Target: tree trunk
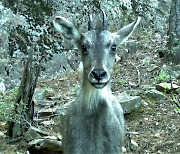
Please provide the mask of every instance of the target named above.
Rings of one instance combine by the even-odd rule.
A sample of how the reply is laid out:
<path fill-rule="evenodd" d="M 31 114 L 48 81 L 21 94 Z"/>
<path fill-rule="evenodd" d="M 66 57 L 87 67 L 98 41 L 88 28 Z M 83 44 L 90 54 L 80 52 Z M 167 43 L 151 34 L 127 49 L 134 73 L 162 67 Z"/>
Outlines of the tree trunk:
<path fill-rule="evenodd" d="M 21 137 L 24 133 L 30 126 L 32 122 L 33 118 L 34 110 L 34 103 L 32 100 L 32 99 L 35 89 L 37 81 L 40 71 L 40 63 L 34 62 L 33 59 L 33 49 L 29 51 L 29 53 L 27 61 L 25 65 L 23 74 L 20 86 L 18 90 L 18 93 L 16 97 L 15 104 L 15 111 L 16 117 L 14 120 L 14 121 L 9 122 L 8 135 L 12 138 L 17 138 Z"/>
<path fill-rule="evenodd" d="M 179 58 L 180 60 L 180 1 L 178 0 L 172 0 L 171 3 L 171 7 L 169 20 L 169 24 L 168 37 L 169 35 L 167 46 L 170 52 L 170 54 L 172 61 L 176 63 L 180 63 Z"/>

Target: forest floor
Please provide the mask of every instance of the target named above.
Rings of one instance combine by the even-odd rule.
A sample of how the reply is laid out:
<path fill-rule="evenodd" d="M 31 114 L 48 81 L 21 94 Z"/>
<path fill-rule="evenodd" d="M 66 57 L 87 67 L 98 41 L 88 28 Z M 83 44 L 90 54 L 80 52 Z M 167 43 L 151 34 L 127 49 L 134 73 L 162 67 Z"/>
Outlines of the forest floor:
<path fill-rule="evenodd" d="M 142 107 L 137 111 L 128 115 L 125 115 L 126 129 L 129 135 L 126 135 L 125 142 L 126 154 L 148 154 L 152 153 L 159 154 L 176 154 L 180 153 L 180 114 L 175 103 L 172 100 L 172 94 L 167 94 L 167 100 L 152 100 L 147 98 L 144 92 L 148 89 L 154 87 L 157 82 L 159 73 L 161 70 L 164 64 L 159 57 L 155 49 L 152 50 L 148 48 L 148 43 L 146 48 L 139 50 L 135 53 L 131 54 L 124 60 L 117 62 L 114 68 L 114 72 L 112 80 L 112 90 L 115 95 L 122 92 L 127 91 L 134 91 L 135 94 L 141 96 L 143 100 Z M 45 81 L 39 80 L 37 88 L 41 89 L 49 87 L 47 88 L 53 89 L 53 93 L 45 102 L 54 102 L 51 105 L 43 106 L 44 110 L 49 108 L 53 109 L 65 104 L 74 100 L 76 96 L 76 92 L 79 87 L 80 83 L 82 79 L 82 72 L 80 71 L 78 72 L 73 72 L 61 77 Z M 52 123 L 44 126 L 40 125 L 41 128 L 52 134 L 56 134 L 58 131 L 56 122 L 56 118 L 49 118 Z M 1 146 L 1 140 L 0 143 L 0 153 L 14 153 L 11 151 L 16 151 L 20 144 Z M 0 126 L 0 131 L 5 131 L 7 124 L 2 125 L 2 122 Z M 147 70 L 153 65 L 158 66 L 153 70 L 149 71 Z M 146 59 L 146 63 L 150 59 L 147 65 L 145 64 L 144 59 Z M 8 138 L 4 138 L 3 141 L 9 140 Z M 177 96 L 179 95 L 174 93 L 173 95 Z M 174 81 L 178 84 L 178 80 Z"/>

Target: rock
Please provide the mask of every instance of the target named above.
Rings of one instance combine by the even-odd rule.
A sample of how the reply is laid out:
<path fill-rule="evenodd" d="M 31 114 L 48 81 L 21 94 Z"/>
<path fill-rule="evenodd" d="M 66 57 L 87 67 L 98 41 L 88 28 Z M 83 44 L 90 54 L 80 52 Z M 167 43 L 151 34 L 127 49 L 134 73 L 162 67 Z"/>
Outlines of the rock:
<path fill-rule="evenodd" d="M 5 138 L 7 136 L 2 132 L 0 130 L 0 138 Z"/>
<path fill-rule="evenodd" d="M 83 69 L 83 63 L 81 61 L 78 68 L 79 71 L 82 71 Z"/>
<path fill-rule="evenodd" d="M 54 90 L 51 88 L 45 88 L 45 92 L 44 90 L 45 96 L 47 98 L 49 98 L 54 96 Z"/>
<path fill-rule="evenodd" d="M 41 136 L 33 129 L 29 128 L 29 130 L 25 133 L 24 137 L 25 136 L 26 141 L 28 141 L 28 142 L 33 140 L 36 139 L 40 138 Z"/>
<path fill-rule="evenodd" d="M 43 89 L 36 89 L 33 97 L 34 97 L 35 100 L 41 100 L 45 99 L 45 90 Z"/>
<path fill-rule="evenodd" d="M 171 75 L 173 79 L 177 79 L 180 78 L 180 69 L 178 70 L 171 71 Z"/>
<path fill-rule="evenodd" d="M 18 59 L 20 58 L 21 59 L 25 58 L 27 56 L 25 54 L 18 49 L 19 50 L 14 51 L 12 57 Z"/>
<path fill-rule="evenodd" d="M 120 52 L 118 54 L 118 58 L 115 60 L 122 61 L 126 59 L 128 59 L 126 58 L 130 55 L 129 54 L 127 49 L 120 49 Z"/>
<path fill-rule="evenodd" d="M 121 59 L 116 53 L 115 58 L 116 63 L 117 62 L 121 60 Z"/>
<path fill-rule="evenodd" d="M 136 96 L 142 94 L 144 91 L 140 89 L 133 89 L 129 90 L 126 90 L 125 94 L 126 93 L 128 95 L 132 96 Z"/>
<path fill-rule="evenodd" d="M 0 82 L 0 93 L 4 93 L 6 90 L 6 88 L 4 82 Z"/>
<path fill-rule="evenodd" d="M 117 97 L 123 109 L 124 113 L 125 114 L 129 114 L 134 111 L 138 110 L 141 106 L 142 104 L 142 100 L 140 96 L 130 96 L 126 94 L 122 94 L 124 93 L 120 94 L 117 96 Z"/>
<path fill-rule="evenodd" d="M 162 92 L 169 92 L 177 90 L 179 87 L 180 89 L 180 86 L 177 85 L 172 83 L 173 84 L 169 83 L 165 83 L 167 82 L 163 83 L 160 83 L 156 85 L 156 89 Z"/>
<path fill-rule="evenodd" d="M 154 89 L 150 89 L 152 90 L 149 90 L 145 92 L 146 96 L 150 98 L 151 99 L 158 101 L 159 100 L 165 100 L 167 98 L 166 95 L 159 91 Z"/>
<path fill-rule="evenodd" d="M 53 116 L 55 112 L 56 109 L 55 108 L 51 108 L 43 109 L 43 108 L 39 110 L 38 113 L 39 118 L 40 117 Z"/>
<path fill-rule="evenodd" d="M 33 126 L 31 126 L 31 129 L 38 133 L 39 133 L 39 134 L 44 136 L 45 135 L 49 135 L 50 133 L 43 130 L 39 128 L 37 128 Z"/>
<path fill-rule="evenodd" d="M 44 121 L 40 123 L 42 124 L 46 127 L 48 127 L 54 124 L 54 121 L 50 120 L 48 121 Z"/>
<path fill-rule="evenodd" d="M 138 49 L 138 43 L 134 42 L 130 42 L 129 44 L 128 42 L 126 46 L 128 50 L 128 53 L 136 53 Z"/>
<path fill-rule="evenodd" d="M 72 72 L 73 70 L 68 61 L 68 60 L 67 56 L 65 52 L 60 52 L 62 53 L 54 53 L 52 54 L 52 58 L 51 60 L 46 62 L 43 66 L 45 70 L 42 73 L 41 71 L 41 76 L 43 79 L 47 79 L 52 78 Z"/>
<path fill-rule="evenodd" d="M 60 107 L 61 108 L 56 109 L 54 113 L 55 115 L 60 117 L 60 119 L 63 119 L 66 114 L 66 112 L 70 105 L 71 107 L 73 102 L 69 102 L 65 104 Z"/>
<path fill-rule="evenodd" d="M 58 140 L 59 138 L 55 136 L 45 136 L 41 138 L 43 139 L 54 140 Z"/>
<path fill-rule="evenodd" d="M 124 147 L 122 147 L 122 151 L 123 153 L 127 152 L 127 149 Z"/>
<path fill-rule="evenodd" d="M 151 62 L 152 64 L 153 60 L 151 57 L 147 57 L 147 56 L 142 60 L 141 61 L 142 66 L 148 67 L 150 64 Z"/>
<path fill-rule="evenodd" d="M 67 59 L 67 60 L 69 64 L 73 70 L 77 70 L 79 67 L 81 60 L 80 55 L 76 53 L 78 52 L 73 50 L 71 52 L 71 50 L 67 53 L 69 53 Z M 69 41 L 70 40 L 66 41 L 69 42 Z"/>
<path fill-rule="evenodd" d="M 131 145 L 130 146 L 133 151 L 134 151 L 140 146 L 134 141 L 136 140 L 131 139 L 130 141 Z"/>
<path fill-rule="evenodd" d="M 42 107 L 40 108 L 45 107 L 51 107 L 55 106 L 56 102 L 49 100 L 38 100 L 36 103 L 37 108 L 38 107 Z M 51 98 L 52 98 L 52 97 L 51 96 Z"/>
<path fill-rule="evenodd" d="M 62 107 L 58 109 L 56 109 L 55 114 L 56 115 L 60 115 L 58 116 L 62 115 L 65 115 L 66 109 Z"/>
<path fill-rule="evenodd" d="M 54 154 L 61 154 L 63 150 L 62 143 L 63 142 L 52 139 L 38 139 L 31 141 L 29 144 L 29 145 L 28 149 L 29 153 L 39 153 Z"/>
<path fill-rule="evenodd" d="M 151 72 L 158 68 L 160 66 L 158 66 L 154 64 L 150 64 L 150 65 L 147 69 L 148 72 Z"/>
<path fill-rule="evenodd" d="M 180 94 L 180 88 L 178 88 L 177 90 L 176 88 L 176 93 L 179 94 Z"/>
<path fill-rule="evenodd" d="M 43 99 L 48 98 L 54 96 L 54 90 L 51 88 L 46 88 L 42 89 L 36 89 L 35 93 L 34 94 L 34 99 L 37 100 L 45 100 Z"/>

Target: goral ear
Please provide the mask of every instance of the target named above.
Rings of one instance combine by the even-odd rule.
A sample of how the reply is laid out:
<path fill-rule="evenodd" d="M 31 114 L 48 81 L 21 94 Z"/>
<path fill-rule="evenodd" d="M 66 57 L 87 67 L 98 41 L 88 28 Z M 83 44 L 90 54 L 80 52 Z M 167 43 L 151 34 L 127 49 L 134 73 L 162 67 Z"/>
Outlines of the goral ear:
<path fill-rule="evenodd" d="M 53 21 L 53 24 L 57 31 L 61 33 L 66 39 L 77 41 L 80 40 L 81 36 L 81 34 L 74 24 L 69 20 L 65 18 L 60 16 L 56 16 Z"/>
<path fill-rule="evenodd" d="M 131 36 L 133 32 L 136 28 L 140 22 L 141 17 L 138 17 L 134 22 L 124 27 L 117 32 L 115 34 L 117 40 L 116 40 L 118 44 L 121 44 L 125 42 L 126 40 L 127 42 L 127 39 Z"/>

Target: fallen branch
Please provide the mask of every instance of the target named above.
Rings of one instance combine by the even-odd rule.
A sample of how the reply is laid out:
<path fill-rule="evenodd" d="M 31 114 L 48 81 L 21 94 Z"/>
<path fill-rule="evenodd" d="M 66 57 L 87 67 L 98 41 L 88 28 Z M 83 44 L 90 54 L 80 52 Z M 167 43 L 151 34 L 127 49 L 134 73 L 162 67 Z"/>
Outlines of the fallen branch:
<path fill-rule="evenodd" d="M 20 136 L 20 137 L 12 139 L 6 142 L 6 144 L 13 144 L 18 142 L 23 139 L 23 136 Z"/>
<path fill-rule="evenodd" d="M 137 66 L 136 66 L 131 62 L 129 63 L 136 69 L 137 73 L 138 83 L 133 86 L 138 87 L 140 85 L 141 81 L 141 74 Z"/>

